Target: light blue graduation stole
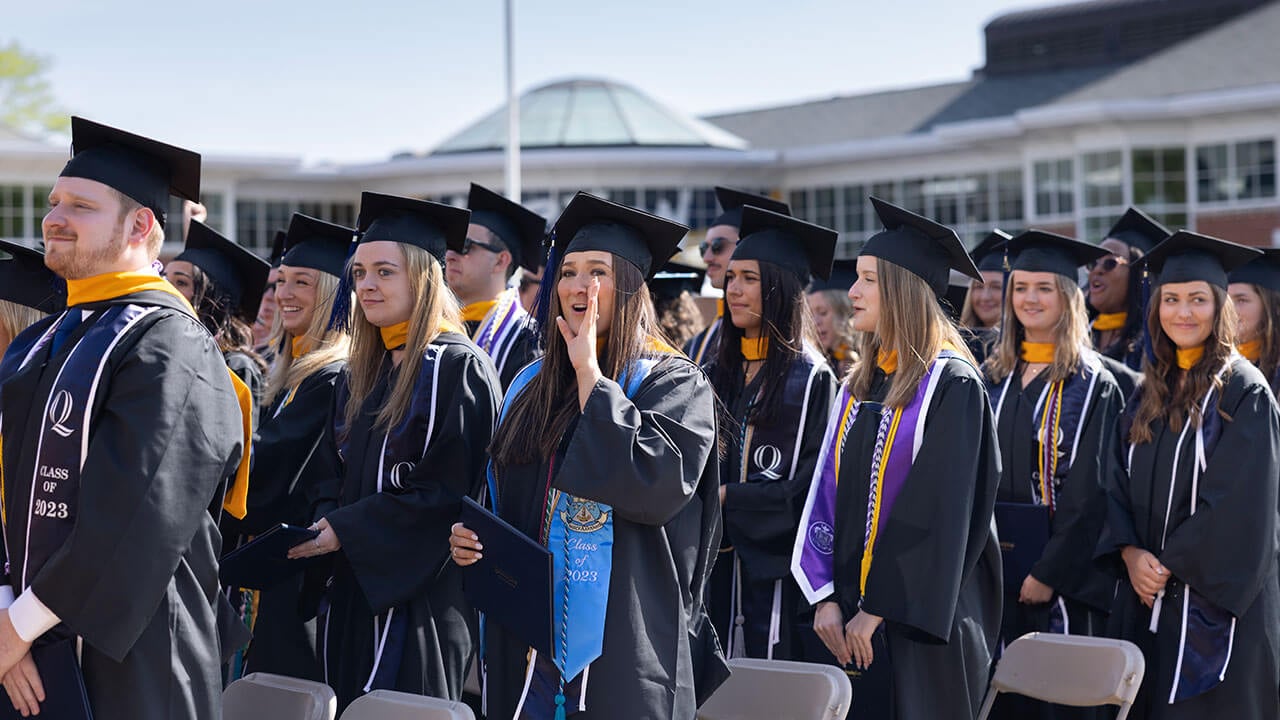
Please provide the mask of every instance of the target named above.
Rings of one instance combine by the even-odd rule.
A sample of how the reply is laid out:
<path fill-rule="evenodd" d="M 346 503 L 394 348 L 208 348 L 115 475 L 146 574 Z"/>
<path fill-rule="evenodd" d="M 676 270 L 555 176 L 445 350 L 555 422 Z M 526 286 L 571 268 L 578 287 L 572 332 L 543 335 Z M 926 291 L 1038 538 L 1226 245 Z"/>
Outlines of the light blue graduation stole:
<path fill-rule="evenodd" d="M 554 590 L 554 636 L 557 640 L 553 660 L 564 682 L 570 681 L 601 655 L 611 570 L 613 535 L 613 512 L 611 506 L 590 499 L 573 496 L 551 487 L 547 500 L 548 517 L 546 546 L 553 556 L 553 577 L 557 578 Z M 633 397 L 658 360 L 644 357 L 623 373 L 619 383 L 629 399 Z M 507 391 L 500 414 L 499 425 L 504 420 L 510 407 L 542 366 L 539 358 L 520 371 Z M 494 512 L 500 513 L 495 472 L 491 461 L 487 469 L 488 488 Z"/>

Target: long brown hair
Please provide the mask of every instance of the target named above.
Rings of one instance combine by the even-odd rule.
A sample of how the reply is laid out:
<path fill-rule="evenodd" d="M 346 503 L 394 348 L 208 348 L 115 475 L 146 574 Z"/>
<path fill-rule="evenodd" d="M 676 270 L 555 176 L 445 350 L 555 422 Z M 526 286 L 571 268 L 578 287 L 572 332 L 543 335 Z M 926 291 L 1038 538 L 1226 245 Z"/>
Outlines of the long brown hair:
<path fill-rule="evenodd" d="M 1055 287 L 1062 309 L 1053 331 L 1056 346 L 1054 359 L 1048 370 L 1047 380 L 1051 383 L 1066 379 L 1078 369 L 1081 361 L 1081 349 L 1091 346 L 1091 336 L 1086 306 L 1083 293 L 1073 280 L 1054 273 Z M 1014 312 L 1012 287 L 1005 291 L 1004 305 L 1005 327 L 985 363 L 986 374 L 995 382 L 1001 382 L 1016 370 L 1021 352 L 1021 343 L 1025 338 L 1025 330 Z M 1012 273 L 1009 285 L 1014 285 Z"/>
<path fill-rule="evenodd" d="M 316 302 L 311 322 L 303 335 L 306 339 L 307 351 L 295 360 L 291 353 L 294 336 L 282 328 L 283 313 L 277 313 L 273 325 L 271 343 L 277 343 L 280 351 L 276 358 L 270 377 L 266 396 L 268 405 L 273 404 L 281 393 L 296 389 L 304 380 L 317 370 L 334 362 L 347 359 L 350 351 L 350 337 L 345 331 L 328 329 L 331 314 L 340 283 L 337 277 L 317 269 L 315 286 Z"/>
<path fill-rule="evenodd" d="M 977 366 L 956 328 L 944 313 L 934 293 L 925 281 L 904 268 L 881 258 L 876 258 L 879 295 L 879 322 L 876 331 L 863 333 L 859 350 L 861 359 L 851 370 L 846 379 L 853 397 L 865 398 L 869 393 L 880 351 L 897 352 L 898 365 L 884 403 L 893 407 L 904 407 L 911 401 L 931 362 L 945 347 L 953 350 L 971 364 Z"/>
<path fill-rule="evenodd" d="M 396 243 L 403 257 L 413 303 L 405 348 L 385 404 L 379 410 L 374 427 L 385 431 L 396 426 L 404 417 L 413 399 L 413 391 L 427 346 L 437 337 L 445 321 L 457 326 L 461 321 L 457 300 L 445 285 L 440 263 L 427 251 L 415 245 Z M 349 394 L 345 409 L 345 421 L 349 427 L 359 413 L 362 405 L 375 385 L 383 363 L 388 361 L 390 353 L 384 346 L 380 330 L 366 318 L 362 309 L 357 302 L 353 311 L 351 349 L 349 360 Z M 351 273 L 350 260 L 344 272 Z"/>
<path fill-rule="evenodd" d="M 1203 357 L 1182 376 L 1177 364 L 1176 346 L 1164 331 L 1159 319 L 1160 287 L 1153 296 L 1146 316 L 1155 359 L 1144 358 L 1141 398 L 1129 435 L 1130 442 L 1138 445 L 1153 440 L 1152 424 L 1165 417 L 1170 428 L 1180 430 L 1187 421 L 1197 428 L 1201 424 L 1200 403 L 1209 390 L 1220 390 L 1224 380 L 1218 373 L 1234 350 L 1236 314 L 1224 290 L 1210 284 L 1216 306 L 1212 330 L 1205 342 Z"/>
<path fill-rule="evenodd" d="M 554 319 L 562 315 L 558 293 L 554 289 L 550 294 L 549 320 L 543 329 L 545 354 L 538 372 L 516 399 L 494 436 L 490 451 L 495 463 L 501 466 L 536 463 L 551 457 L 571 423 L 580 413 L 575 372 L 567 352 L 567 347 Z M 632 264 L 612 254 L 615 299 L 600 370 L 606 377 L 617 380 L 632 363 L 646 354 L 650 339 L 665 340 L 656 322 L 651 299 L 642 273 Z M 543 282 L 559 283 L 560 279 L 544 277 Z"/>
<path fill-rule="evenodd" d="M 1261 314 L 1256 340 L 1260 342 L 1261 351 L 1257 366 L 1272 387 L 1273 395 L 1277 390 L 1275 384 L 1280 366 L 1280 328 L 1277 315 L 1280 311 L 1280 292 L 1258 285 L 1251 285 L 1259 297 Z"/>

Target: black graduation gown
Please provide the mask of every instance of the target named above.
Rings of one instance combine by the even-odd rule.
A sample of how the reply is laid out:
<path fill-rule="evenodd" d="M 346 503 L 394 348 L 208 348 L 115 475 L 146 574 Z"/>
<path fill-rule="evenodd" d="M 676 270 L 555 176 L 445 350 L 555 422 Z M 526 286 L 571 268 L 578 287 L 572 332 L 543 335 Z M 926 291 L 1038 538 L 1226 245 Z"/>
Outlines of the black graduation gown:
<path fill-rule="evenodd" d="M 1132 397 L 1137 389 L 1142 383 L 1144 377 L 1140 370 L 1132 368 L 1123 362 L 1100 354 L 1099 358 L 1102 364 L 1111 374 L 1119 389 L 1122 400 L 1126 402 Z"/>
<path fill-rule="evenodd" d="M 301 381 L 292 396 L 285 392 L 268 411 L 255 441 L 255 458 L 250 480 L 246 517 L 237 525 L 245 535 L 257 535 L 282 522 L 304 528 L 338 506 L 339 482 L 332 460 L 331 437 L 325 432 L 331 422 L 336 384 L 347 363 L 338 360 L 318 369 Z M 323 670 L 316 654 L 316 572 L 300 572 L 259 593 L 252 639 L 245 661 L 245 672 L 266 672 L 319 681 L 323 681 Z"/>
<path fill-rule="evenodd" d="M 847 621 L 861 608 L 885 619 L 882 625 L 888 658 L 877 655 L 873 663 L 887 661 L 891 667 L 892 688 L 860 683 L 849 717 L 897 720 L 926 720 L 975 717 L 984 696 L 998 637 L 1001 613 L 1001 558 L 991 521 L 1001 471 L 994 425 L 984 384 L 974 367 L 953 358 L 935 371 L 941 373 L 924 429 L 921 447 L 877 543 L 864 597 L 860 597 L 860 570 L 865 541 L 870 471 L 880 417 L 875 405 L 864 403 L 845 440 L 836 497 L 835 560 L 835 596 Z M 888 378 L 879 369 L 866 400 L 880 402 L 888 391 Z M 867 709 L 891 707 L 886 715 Z"/>
<path fill-rule="evenodd" d="M 393 682 L 375 687 L 459 700 L 473 651 L 477 617 L 463 596 L 460 569 L 449 560 L 448 536 L 459 516 L 462 496 L 480 499 L 487 453 L 499 402 L 499 385 L 490 360 L 463 335 L 442 332 L 429 346 L 419 374 L 409 415 L 390 434 L 373 427 L 377 409 L 383 405 L 395 374 L 388 358 L 377 382 L 341 445 L 343 476 L 341 507 L 324 514 L 342 546 L 334 555 L 328 614 L 321 621 L 322 653 L 327 682 L 337 691 L 339 711 L 361 694 L 375 665 L 375 621 L 380 634 L 391 616 L 400 615 L 404 624 L 403 649 L 397 654 L 391 642 L 378 663 L 398 668 Z M 344 407 L 346 388 L 340 381 L 336 408 Z M 383 460 L 384 439 L 390 444 Z"/>
<path fill-rule="evenodd" d="M 248 388 L 252 397 L 252 427 L 256 433 L 261 419 L 260 412 L 263 394 L 265 390 L 265 379 L 261 370 L 256 362 L 247 354 L 240 352 L 230 352 L 225 354 L 226 366 L 241 379 Z"/>
<path fill-rule="evenodd" d="M 497 357 L 490 357 L 496 368 L 504 393 L 521 369 L 542 355 L 540 346 L 541 342 L 536 322 L 530 317 L 526 317 L 517 327 L 511 330 L 511 339 L 497 348 Z M 482 321 L 469 321 L 464 323 L 469 337 L 474 337 Z"/>
<path fill-rule="evenodd" d="M 692 337 L 683 347 L 683 353 L 697 364 L 703 365 L 715 359 L 718 352 L 722 317 L 717 317 L 705 328 Z"/>
<path fill-rule="evenodd" d="M 1276 543 L 1277 479 L 1280 475 L 1280 419 L 1265 378 L 1243 358 L 1236 358 L 1226 379 L 1218 406 L 1231 420 L 1219 419 L 1221 431 L 1214 447 L 1206 447 L 1207 464 L 1199 479 L 1197 512 L 1190 511 L 1195 432 L 1188 432 L 1179 449 L 1179 432 L 1159 420 L 1153 425 L 1154 441 L 1120 449 L 1130 454 L 1128 473 L 1120 463 L 1108 479 L 1108 516 L 1098 552 L 1112 563 L 1120 581 L 1109 625 L 1109 634 L 1138 643 L 1146 658 L 1146 675 L 1132 717 L 1168 719 L 1194 718 L 1271 719 L 1280 717 L 1280 590 L 1277 584 Z M 1179 647 L 1183 599 L 1187 586 L 1237 619 L 1229 665 L 1223 683 L 1203 694 L 1172 704 L 1168 704 Z M 1148 631 L 1152 612 L 1142 605 L 1131 586 L 1119 551 L 1129 545 L 1149 550 L 1171 571 L 1156 634 Z"/>
<path fill-rule="evenodd" d="M 1091 330 L 1091 338 L 1093 345 L 1104 357 L 1114 360 L 1140 374 L 1142 370 L 1142 361 L 1144 351 L 1140 329 L 1132 336 L 1126 336 L 1114 342 L 1108 347 L 1101 347 L 1101 331 Z M 1117 381 L 1121 380 L 1117 375 Z"/>
<path fill-rule="evenodd" d="M 797 357 L 789 368 L 779 417 L 769 424 L 753 424 L 746 454 L 741 449 L 742 435 L 739 431 L 722 459 L 720 475 L 725 487 L 725 501 L 722 507 L 725 541 L 717 559 L 707 602 L 720 639 L 728 646 L 734 626 L 733 608 L 734 564 L 739 562 L 746 648 L 733 647 L 733 655 L 801 661 L 819 642 L 812 629 L 812 615 L 790 573 L 792 549 L 807 491 L 812 480 L 837 383 L 833 373 L 815 349 Z M 760 378 L 746 391 L 721 399 L 740 425 L 745 418 L 748 404 L 760 389 Z M 771 647 L 768 642 L 775 592 L 780 603 L 779 642 Z M 742 464 L 744 455 L 748 461 L 744 478 Z"/>
<path fill-rule="evenodd" d="M 585 711 L 571 716 L 580 719 L 693 720 L 698 700 L 694 672 L 714 673 L 703 653 L 716 654 L 701 642 L 714 643 L 701 599 L 720 535 L 714 394 L 702 371 L 683 357 L 668 356 L 658 361 L 631 400 L 613 380 L 599 380 L 576 424 L 568 431 L 552 485 L 564 492 L 613 506 L 612 574 L 608 594 L 602 655 L 589 667 Z M 512 718 L 523 691 L 529 648 L 491 621 L 485 628 L 487 716 L 495 720 Z M 497 469 L 498 506 L 504 518 L 530 537 L 539 538 L 548 469 L 546 462 Z M 723 676 L 709 682 L 711 690 Z M 522 432 L 519 427 L 499 431 Z"/>
<path fill-rule="evenodd" d="M 997 341 L 999 334 L 999 328 L 970 328 L 962 326 L 957 326 L 960 333 L 965 342 L 967 348 L 973 356 L 978 366 L 982 366 L 990 352 L 991 346 Z"/>
<path fill-rule="evenodd" d="M 217 563 L 221 542 L 216 522 L 227 478 L 234 474 L 242 449 L 242 419 L 223 356 L 206 329 L 166 292 L 144 291 L 110 301 L 79 306 L 88 313 L 126 302 L 161 307 L 127 332 L 109 354 L 95 400 L 74 528 L 66 542 L 41 567 L 25 569 L 32 590 L 63 622 L 36 642 L 60 635 L 79 635 L 83 640 L 81 664 L 90 703 L 96 720 L 195 718 L 214 720 L 220 717 L 222 684 L 217 623 L 218 590 Z M 55 377 L 74 345 L 92 325 L 86 318 L 52 357 L 47 345 L 25 369 L 4 380 L 2 392 L 6 508 L 29 507 L 40 416 Z M 14 578 L 22 578 L 27 517 L 11 510 L 4 529 Z M 11 349 L 43 334 L 59 316 L 37 322 L 17 339 Z"/>
<path fill-rule="evenodd" d="M 1020 585 L 1004 588 L 1002 641 L 1005 646 L 1027 632 L 1050 632 L 1050 612 L 1060 599 L 1068 620 L 1066 631 L 1074 635 L 1102 636 L 1116 586 L 1115 578 L 1094 562 L 1094 553 L 1105 517 L 1106 498 L 1101 479 L 1107 476 L 1109 466 L 1116 462 L 1116 426 L 1124 406 L 1116 381 L 1106 369 L 1099 366 L 1094 384 L 1086 400 L 1087 412 L 1079 421 L 1079 440 L 1073 461 L 1054 478 L 1056 505 L 1051 521 L 1050 539 L 1041 558 L 1032 568 L 1031 575 L 1055 590 L 1055 598 L 1048 604 L 1029 606 L 1019 602 Z M 1038 460 L 1041 449 L 1038 437 L 1039 420 L 1034 411 L 1046 385 L 1043 372 L 1023 388 L 1019 380 L 1023 369 L 1020 363 L 1007 389 L 996 422 L 1002 470 L 998 502 L 1035 504 L 1040 481 Z M 1051 707 L 1012 695 L 1002 695 L 995 705 L 993 717 L 1008 718 L 1054 717 L 1096 717 L 1094 709 Z M 1058 439 L 1061 467 L 1066 465 L 1076 439 L 1074 435 Z"/>

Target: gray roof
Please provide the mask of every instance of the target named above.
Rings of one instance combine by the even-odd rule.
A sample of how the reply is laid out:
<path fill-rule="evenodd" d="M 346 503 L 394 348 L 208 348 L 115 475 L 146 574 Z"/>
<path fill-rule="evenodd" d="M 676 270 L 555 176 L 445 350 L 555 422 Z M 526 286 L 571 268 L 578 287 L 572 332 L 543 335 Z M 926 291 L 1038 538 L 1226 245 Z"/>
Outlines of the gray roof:
<path fill-rule="evenodd" d="M 1044 104 L 1096 81 L 1116 71 L 1117 65 L 1086 68 L 983 77 L 938 112 L 912 130 L 916 132 L 925 132 L 940 124 L 1009 116 L 1023 109 Z"/>
<path fill-rule="evenodd" d="M 705 116 L 706 120 L 750 142 L 753 147 L 782 149 L 801 146 L 822 145 L 860 139 L 908 134 L 947 107 L 974 85 L 974 81 L 962 81 L 910 89 L 880 92 L 862 95 L 837 97 L 785 106 Z"/>
<path fill-rule="evenodd" d="M 1280 83 L 1280 50 L 1276 50 L 1280 37 L 1280 3 L 1271 3 L 1130 65 L 1106 78 L 1059 98 L 1054 104 L 1059 105 L 1110 100 L 1164 97 Z"/>

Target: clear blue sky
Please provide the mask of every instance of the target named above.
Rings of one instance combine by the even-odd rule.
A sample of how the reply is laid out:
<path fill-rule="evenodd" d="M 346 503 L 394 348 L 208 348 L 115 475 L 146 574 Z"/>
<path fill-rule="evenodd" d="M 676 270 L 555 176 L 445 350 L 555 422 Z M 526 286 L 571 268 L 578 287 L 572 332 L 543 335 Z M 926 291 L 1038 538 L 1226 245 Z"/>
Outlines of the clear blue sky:
<path fill-rule="evenodd" d="M 72 112 L 205 152 L 303 157 L 308 160 L 375 161 L 401 150 L 426 150 L 503 103 L 502 0 L 226 0 L 167 3 L 144 0 L 66 0 L 60 3 L 6 3 L 0 37 L 54 60 L 50 75 L 58 100 Z M 745 0 L 731 3 L 699 0 L 516 0 L 517 91 L 569 76 L 590 75 L 626 82 L 675 108 L 695 114 L 766 106 L 836 95 L 962 79 L 982 63 L 982 25 L 1004 11 L 1047 4 L 1045 0 Z"/>

